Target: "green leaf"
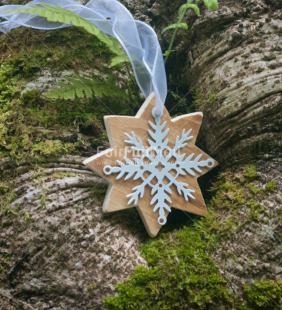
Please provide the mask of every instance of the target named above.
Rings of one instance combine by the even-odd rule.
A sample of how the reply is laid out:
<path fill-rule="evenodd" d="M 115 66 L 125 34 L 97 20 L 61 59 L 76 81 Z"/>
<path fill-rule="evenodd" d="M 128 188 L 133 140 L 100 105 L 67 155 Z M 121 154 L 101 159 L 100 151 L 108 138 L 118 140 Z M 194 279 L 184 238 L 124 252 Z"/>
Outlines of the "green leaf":
<path fill-rule="evenodd" d="M 204 4 L 205 4 L 206 8 L 212 11 L 219 9 L 218 8 L 218 1 L 216 0 L 203 0 Z"/>
<path fill-rule="evenodd" d="M 91 99 L 95 96 L 100 98 L 107 97 L 111 96 L 125 99 L 127 95 L 124 89 L 118 87 L 114 78 L 109 78 L 106 82 L 96 77 L 87 78 L 87 77 L 76 76 L 74 77 L 67 77 L 65 82 L 60 82 L 59 85 L 60 88 L 57 87 L 43 94 L 48 98 L 53 99 L 73 100 L 76 98 L 82 99 L 83 98 Z"/>
<path fill-rule="evenodd" d="M 116 56 L 111 59 L 110 68 L 114 67 L 122 63 L 129 63 L 130 61 L 127 55 L 125 53 L 124 55 L 120 55 Z"/>
<path fill-rule="evenodd" d="M 177 24 L 172 24 L 167 27 L 163 29 L 162 34 L 167 31 L 173 29 L 177 29 L 181 28 L 186 30 L 188 29 L 188 25 L 185 23 L 175 23 Z"/>
<path fill-rule="evenodd" d="M 95 36 L 109 48 L 114 54 L 119 55 L 123 55 L 124 51 L 120 47 L 119 42 L 115 39 L 107 35 L 101 31 L 95 26 L 90 22 L 77 14 L 66 9 L 46 4 L 42 4 L 38 5 L 33 4 L 30 8 L 17 9 L 13 10 L 9 10 L 9 12 L 13 12 L 18 13 L 18 12 L 31 14 L 38 15 L 45 18 L 51 22 L 56 22 L 73 25 L 82 28 Z"/>
<path fill-rule="evenodd" d="M 179 9 L 179 13 L 178 11 L 179 17 L 185 14 L 188 9 L 190 9 L 194 10 L 195 14 L 198 16 L 200 16 L 200 11 L 199 7 L 195 4 L 191 4 L 187 3 L 188 4 L 183 4 Z"/>

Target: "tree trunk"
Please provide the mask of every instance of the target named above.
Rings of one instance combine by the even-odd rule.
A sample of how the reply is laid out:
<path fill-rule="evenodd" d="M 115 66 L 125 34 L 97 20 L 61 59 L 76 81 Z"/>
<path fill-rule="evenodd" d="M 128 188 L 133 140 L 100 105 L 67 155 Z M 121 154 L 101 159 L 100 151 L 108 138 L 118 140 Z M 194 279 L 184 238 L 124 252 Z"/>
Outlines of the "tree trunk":
<path fill-rule="evenodd" d="M 77 123 L 80 116 L 72 119 L 73 125 L 54 124 L 48 115 L 60 119 L 60 108 L 53 106 L 41 96 L 42 89 L 49 88 L 49 84 L 56 84 L 61 78 L 59 71 L 96 71 L 101 69 L 91 57 L 92 46 L 88 46 L 89 35 L 82 42 L 73 40 L 70 34 L 73 30 L 79 39 L 85 34 L 73 29 L 67 30 L 62 37 L 44 32 L 19 29 L 5 36 L 1 34 L 0 53 L 2 65 L 19 68 L 11 74 L 1 71 L 6 78 L 3 82 L 20 87 L 8 97 L 0 97 L 0 103 L 11 101 L 10 114 L 0 120 L 0 150 L 5 150 L 1 156 L 0 209 L 1 226 L 0 239 L 0 309 L 101 309 L 102 298 L 114 292 L 114 285 L 131 274 L 135 266 L 147 264 L 140 254 L 139 243 L 149 240 L 136 211 L 132 210 L 104 216 L 101 211 L 106 184 L 85 167 L 82 163 L 85 158 L 93 155 L 102 138 L 105 145 L 104 131 L 99 118 L 86 126 Z M 186 111 L 186 105 L 191 104 L 205 113 L 198 143 L 204 150 L 218 161 L 224 170 L 229 169 L 234 177 L 243 164 L 255 163 L 260 177 L 256 184 L 262 187 L 273 179 L 276 184 L 275 192 L 260 202 L 268 209 L 264 221 L 249 223 L 235 236 L 231 236 L 222 243 L 214 258 L 222 275 L 230 281 L 229 289 L 238 296 L 242 296 L 242 285 L 253 279 L 268 278 L 281 279 L 281 226 L 278 215 L 281 210 L 281 145 L 282 131 L 281 116 L 282 80 L 281 1 L 261 0 L 220 0 L 220 10 L 211 13 L 202 8 L 202 16 L 197 20 L 193 13 L 188 13 L 189 31 L 179 31 L 174 52 L 167 63 L 170 94 L 167 103 L 174 113 Z M 124 1 L 137 18 L 152 24 L 161 38 L 160 29 L 176 21 L 177 10 L 183 1 L 163 1 L 162 5 L 155 1 L 141 1 Z M 37 150 L 39 141 L 60 141 L 64 147 L 57 152 Z M 45 63 L 41 69 L 43 51 L 50 41 L 56 41 L 56 54 L 49 55 L 51 64 Z M 22 91 L 27 89 L 40 92 L 40 96 L 34 99 L 27 95 L 17 110 L 15 107 Z M 27 138 L 23 134 L 29 137 L 20 150 L 13 151 L 13 137 Z M 33 62 L 29 69 L 23 57 L 38 57 L 39 67 Z M 226 258 L 226 251 L 232 251 L 237 258 L 236 263 Z M 42 117 L 37 119 L 31 113 L 37 104 Z M 233 211 L 219 211 L 222 220 L 228 218 Z M 162 45 L 167 47 L 170 37 L 168 32 L 162 39 Z M 70 62 L 63 56 L 72 49 L 74 57 Z M 75 102 L 75 113 L 80 115 L 79 102 Z M 126 107 L 133 115 L 136 107 Z M 31 45 L 30 50 L 20 51 L 26 45 Z M 82 52 L 86 55 L 83 63 L 79 57 Z M 180 108 L 175 98 L 182 99 Z M 93 108 L 83 104 L 82 111 L 86 106 L 91 112 Z M 103 74 L 109 74 L 105 64 Z M 125 108 L 120 104 L 115 112 Z M 9 128 L 2 131 L 2 123 Z M 62 38 L 64 47 L 58 47 Z M 62 117 L 71 117 L 65 111 Z M 106 105 L 115 99 L 108 98 Z M 40 154 L 40 161 L 33 154 Z M 0 91 L 8 92 L 8 86 Z M 254 257 L 255 264 L 248 259 Z"/>
<path fill-rule="evenodd" d="M 282 23 L 281 16 L 282 1 L 249 1 L 220 1 L 221 6 L 218 12 L 206 12 L 194 22 L 188 33 L 180 37 L 175 56 L 183 65 L 174 66 L 172 77 L 178 76 L 188 82 L 186 87 L 194 92 L 194 105 L 204 112 L 204 119 L 199 138 L 199 145 L 220 162 L 222 168 L 232 167 L 234 180 L 239 175 L 243 164 L 255 164 L 260 177 L 256 184 L 263 189 L 268 182 L 273 180 L 277 186 L 275 192 L 259 201 L 266 211 L 264 219 L 258 223 L 254 221 L 226 240 L 214 256 L 221 273 L 229 282 L 229 288 L 237 297 L 242 296 L 242 285 L 261 279 L 281 279 L 281 242 L 282 238 L 280 217 L 282 196 L 281 191 L 282 182 L 281 171 L 282 111 L 282 44 L 281 35 Z M 234 217 L 234 211 L 221 211 L 219 221 Z M 244 204 L 237 221 L 245 224 Z M 236 259 L 228 258 L 227 253 L 232 253 Z M 171 67 L 174 60 L 172 56 Z"/>

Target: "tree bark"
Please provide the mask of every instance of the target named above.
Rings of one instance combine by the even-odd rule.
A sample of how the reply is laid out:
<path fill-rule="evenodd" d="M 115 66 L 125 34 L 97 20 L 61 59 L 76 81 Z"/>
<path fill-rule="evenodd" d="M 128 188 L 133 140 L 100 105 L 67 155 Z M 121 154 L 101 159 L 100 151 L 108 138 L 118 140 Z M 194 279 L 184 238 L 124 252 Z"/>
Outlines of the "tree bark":
<path fill-rule="evenodd" d="M 214 256 L 221 274 L 230 281 L 229 288 L 239 298 L 242 294 L 242 285 L 261 279 L 281 279 L 281 242 L 282 238 L 280 218 L 282 193 L 281 161 L 282 121 L 282 64 L 281 60 L 282 48 L 281 32 L 282 26 L 281 13 L 282 1 L 220 1 L 220 9 L 215 12 L 204 12 L 201 18 L 194 21 L 188 33 L 179 38 L 175 57 L 183 64 L 174 67 L 171 74 L 187 80 L 187 88 L 194 91 L 194 103 L 205 115 L 198 142 L 210 154 L 219 161 L 223 170 L 230 166 L 235 180 L 243 164 L 255 164 L 261 180 L 256 182 L 259 187 L 263 188 L 267 182 L 274 181 L 277 187 L 275 193 L 267 196 L 260 202 L 268 214 L 260 223 L 252 222 L 247 225 L 238 233 L 222 243 L 220 248 Z M 222 211 L 218 221 L 232 218 L 231 211 Z M 238 221 L 244 224 L 246 217 L 243 204 Z M 228 258 L 226 253 L 233 253 L 235 260 Z M 251 256 L 255 262 L 250 262 Z"/>
<path fill-rule="evenodd" d="M 237 235 L 224 242 L 214 257 L 221 272 L 226 278 L 234 282 L 229 288 L 240 297 L 244 283 L 262 276 L 275 279 L 281 278 L 281 225 L 277 216 L 281 206 L 281 142 L 282 134 L 281 113 L 282 89 L 281 34 L 282 24 L 281 1 L 262 0 L 250 1 L 221 0 L 218 12 L 208 12 L 202 8 L 202 16 L 197 19 L 192 12 L 187 14 L 189 31 L 179 31 L 174 53 L 168 63 L 169 88 L 180 97 L 184 97 L 205 114 L 198 143 L 206 152 L 219 161 L 224 170 L 231 166 L 234 176 L 243 163 L 255 163 L 261 177 L 260 186 L 274 179 L 276 183 L 276 192 L 261 203 L 269 207 L 269 214 L 263 223 L 250 223 Z M 102 201 L 106 186 L 104 182 L 83 166 L 82 161 L 93 154 L 93 147 L 77 154 L 52 159 L 36 164 L 23 163 L 19 165 L 7 158 L 2 159 L 0 171 L 17 198 L 10 197 L 9 208 L 1 208 L 1 228 L 0 237 L 1 269 L 0 308 L 8 309 L 101 309 L 102 298 L 114 292 L 114 284 L 124 280 L 137 265 L 147 265 L 140 253 L 139 244 L 148 238 L 135 210 L 104 216 L 101 211 Z M 183 1 L 163 1 L 162 5 L 155 1 L 137 1 L 122 1 L 133 11 L 136 17 L 151 24 L 157 31 L 164 47 L 169 44 L 169 33 L 162 37 L 160 33 L 165 26 L 175 22 L 177 10 Z M 232 250 L 237 256 L 238 264 L 230 263 L 224 255 L 227 249 Z M 177 103 L 170 94 L 167 105 L 177 110 Z M 254 268 L 248 260 L 252 255 L 257 259 Z M 39 89 L 47 85 L 38 84 L 34 87 Z M 228 217 L 230 213 L 222 213 L 222 218 Z M 74 129 L 69 128 L 71 134 L 78 132 Z"/>
<path fill-rule="evenodd" d="M 193 27 L 192 40 L 196 43 L 189 49 L 190 59 L 188 66 L 188 79 L 191 86 L 198 89 L 206 117 L 201 136 L 207 147 L 222 164 L 231 165 L 249 162 L 259 159 L 275 158 L 281 151 L 281 109 L 282 95 L 281 32 L 282 23 L 281 18 L 281 12 L 278 8 L 278 4 L 270 5 L 262 1 L 245 1 L 238 7 L 231 4 L 219 11 L 220 17 L 216 14 L 211 14 L 210 18 L 205 21 L 198 20 Z M 207 27 L 210 31 L 208 35 L 198 35 Z"/>

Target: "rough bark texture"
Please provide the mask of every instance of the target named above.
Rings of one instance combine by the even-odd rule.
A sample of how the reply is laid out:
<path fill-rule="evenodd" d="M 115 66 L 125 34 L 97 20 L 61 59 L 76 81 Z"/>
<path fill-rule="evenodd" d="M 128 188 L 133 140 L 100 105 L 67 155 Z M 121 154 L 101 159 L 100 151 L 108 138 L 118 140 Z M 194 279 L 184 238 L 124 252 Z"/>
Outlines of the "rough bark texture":
<path fill-rule="evenodd" d="M 214 258 L 222 275 L 229 281 L 228 286 L 233 294 L 238 298 L 242 297 L 242 287 L 255 281 L 264 280 L 281 280 L 282 270 L 282 262 L 281 258 L 282 250 L 282 233 L 281 218 L 282 190 L 282 177 L 281 160 L 275 159 L 269 162 L 259 161 L 257 163 L 260 178 L 255 182 L 257 187 L 263 189 L 267 183 L 274 180 L 276 185 L 275 192 L 261 197 L 258 193 L 258 199 L 263 212 L 259 217 L 259 221 L 248 221 L 248 211 L 243 204 L 236 216 L 237 225 L 243 224 L 243 228 L 239 229 L 223 242 L 218 251 L 214 254 Z M 222 212 L 222 219 L 232 218 L 232 212 L 234 217 L 234 211 L 230 210 Z M 234 179 L 239 171 L 234 171 Z"/>
<path fill-rule="evenodd" d="M 281 207 L 281 147 L 282 55 L 281 32 L 282 22 L 281 1 L 222 0 L 220 10 L 212 13 L 204 12 L 198 20 L 192 12 L 188 14 L 189 32 L 180 31 L 174 53 L 168 63 L 169 88 L 184 98 L 188 90 L 193 91 L 196 103 L 205 116 L 199 142 L 204 149 L 221 163 L 222 167 L 232 166 L 234 170 L 243 163 L 255 163 L 261 176 L 258 187 L 273 179 L 276 183 L 276 192 L 261 201 L 268 213 L 264 220 L 246 225 L 239 234 L 228 239 L 214 256 L 221 273 L 232 282 L 229 289 L 240 297 L 242 293 L 242 285 L 252 279 L 281 279 L 281 225 L 277 216 Z M 114 285 L 127 277 L 136 265 L 147 265 L 140 255 L 139 244 L 147 238 L 135 211 L 103 216 L 101 208 L 105 183 L 81 164 L 84 158 L 92 155 L 93 148 L 80 155 L 63 157 L 36 165 L 16 165 L 7 159 L 3 160 L 0 172 L 15 190 L 17 199 L 11 201 L 11 209 L 22 207 L 14 218 L 1 211 L 0 249 L 2 257 L 9 258 L 1 270 L 0 309 L 101 309 L 101 299 L 114 291 Z M 161 29 L 176 20 L 176 13 L 182 1 L 136 1 L 123 1 L 134 13 L 136 17 L 152 24 L 159 34 Z M 41 88 L 46 86 L 37 75 L 33 88 Z M 228 249 L 237 257 L 236 262 L 224 255 Z M 169 38 L 168 34 L 162 38 L 162 45 L 167 46 Z M 230 214 L 224 211 L 221 218 L 227 218 Z M 240 219 L 244 221 L 244 209 Z M 169 101 L 167 105 L 178 106 Z M 25 220 L 26 211 L 30 219 Z"/>
<path fill-rule="evenodd" d="M 221 1 L 221 7 L 219 11 L 211 13 L 205 12 L 204 16 L 194 22 L 186 38 L 180 39 L 177 49 L 177 57 L 186 64 L 185 69 L 178 71 L 181 66 L 176 66 L 174 71 L 187 81 L 190 88 L 194 90 L 196 103 L 204 113 L 204 120 L 199 141 L 221 163 L 222 167 L 232 166 L 234 170 L 243 163 L 255 163 L 261 176 L 260 186 L 274 179 L 278 187 L 276 193 L 268 196 L 259 202 L 268 212 L 260 224 L 254 222 L 247 225 L 238 233 L 222 244 L 220 249 L 214 256 L 221 273 L 230 281 L 230 290 L 241 297 L 243 285 L 257 279 L 281 279 L 281 247 L 282 233 L 279 212 L 281 212 L 281 182 L 282 100 L 282 42 L 281 38 L 282 20 L 281 1 Z M 246 214 L 243 205 L 238 222 L 245 223 Z M 223 219 L 228 219 L 232 211 L 221 214 Z M 232 253 L 233 258 L 228 257 L 227 252 Z"/>
<path fill-rule="evenodd" d="M 282 96 L 281 29 L 282 25 L 281 12 L 277 5 L 269 6 L 262 1 L 246 1 L 240 5 L 230 5 L 220 10 L 220 20 L 217 14 L 212 15 L 207 22 L 199 20 L 194 24 L 192 38 L 195 37 L 195 43 L 189 51 L 188 78 L 191 86 L 199 88 L 200 100 L 207 100 L 207 104 L 203 107 L 206 117 L 202 133 L 208 133 L 202 136 L 207 146 L 223 164 L 232 164 L 252 161 L 255 159 L 276 157 L 281 149 L 281 108 Z M 206 26 L 210 32 L 208 36 L 200 34 Z M 214 94 L 214 102 L 211 101 Z"/>
<path fill-rule="evenodd" d="M 13 257 L 9 268 L 3 275 L 4 282 L 0 291 L 1 300 L 0 305 L 1 309 L 44 309 L 50 308 L 57 309 L 78 309 L 99 308 L 101 297 L 113 292 L 113 285 L 125 278 L 135 266 L 146 263 L 139 255 L 138 246 L 141 236 L 131 225 L 136 219 L 134 214 L 103 217 L 100 200 L 92 189 L 105 187 L 104 182 L 89 171 L 81 163 L 82 157 L 68 157 L 46 163 L 37 167 L 17 167 L 18 175 L 14 180 L 18 198 L 11 203 L 12 210 L 20 205 L 21 209 L 16 218 L 7 217 L 2 214 L 1 219 L 2 230 L 0 234 L 1 246 L 1 255 L 6 254 Z M 23 211 L 28 212 L 31 217 L 31 223 L 26 223 L 18 218 L 23 216 Z M 68 176 L 58 177 L 58 175 L 70 174 L 74 176 Z"/>

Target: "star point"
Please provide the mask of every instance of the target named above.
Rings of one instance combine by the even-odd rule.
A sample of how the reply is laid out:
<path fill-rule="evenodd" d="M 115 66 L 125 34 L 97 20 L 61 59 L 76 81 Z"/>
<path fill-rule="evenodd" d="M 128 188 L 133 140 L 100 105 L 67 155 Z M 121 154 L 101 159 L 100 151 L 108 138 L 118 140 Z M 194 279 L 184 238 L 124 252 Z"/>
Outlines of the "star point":
<path fill-rule="evenodd" d="M 181 116 L 172 119 L 165 108 L 161 118 L 153 118 L 152 111 L 155 105 L 155 97 L 152 93 L 145 102 L 138 112 L 135 117 L 121 116 L 108 116 L 104 117 L 111 148 L 96 155 L 85 161 L 85 164 L 105 179 L 110 183 L 103 206 L 103 211 L 110 212 L 136 207 L 150 236 L 156 236 L 160 229 L 167 221 L 167 217 L 173 208 L 203 216 L 207 214 L 207 209 L 198 184 L 197 178 L 216 166 L 217 162 L 210 157 L 195 145 L 196 140 L 202 120 L 203 114 L 199 112 Z"/>

